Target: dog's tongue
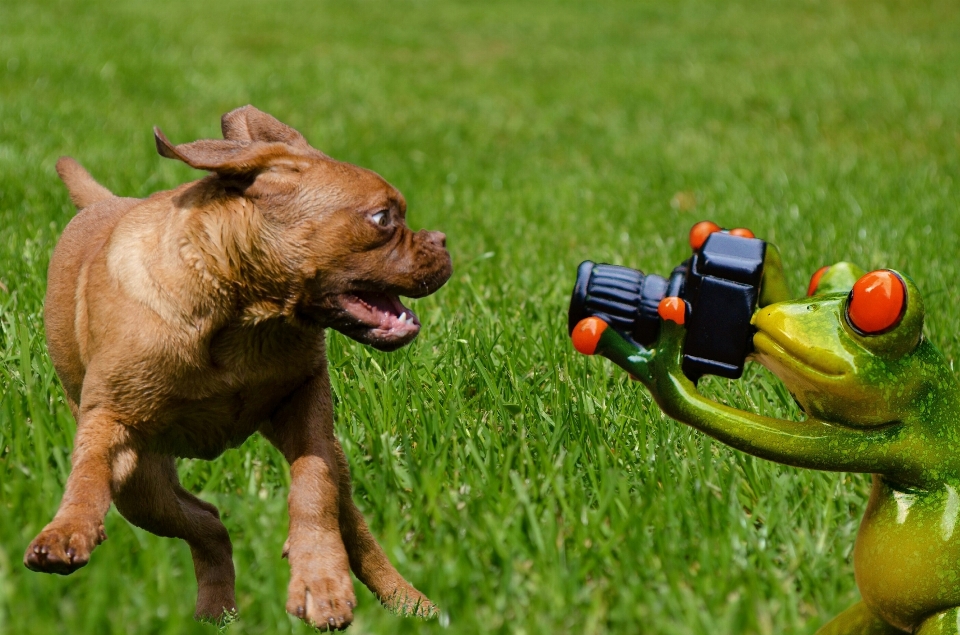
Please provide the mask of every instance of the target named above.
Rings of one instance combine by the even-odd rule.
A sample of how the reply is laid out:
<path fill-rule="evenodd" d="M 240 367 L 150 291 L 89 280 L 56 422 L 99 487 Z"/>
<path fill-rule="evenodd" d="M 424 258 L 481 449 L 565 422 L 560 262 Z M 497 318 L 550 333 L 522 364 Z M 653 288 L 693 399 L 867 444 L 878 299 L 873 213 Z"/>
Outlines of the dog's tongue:
<path fill-rule="evenodd" d="M 399 315 L 405 311 L 405 307 L 401 304 L 396 296 L 390 296 L 385 294 L 369 293 L 356 293 L 358 299 L 372 309 L 373 311 L 385 314 Z"/>
<path fill-rule="evenodd" d="M 344 306 L 355 318 L 373 328 L 399 335 L 409 330 L 419 331 L 420 324 L 415 314 L 401 303 L 397 296 L 383 293 L 363 292 L 355 292 L 345 298 Z"/>

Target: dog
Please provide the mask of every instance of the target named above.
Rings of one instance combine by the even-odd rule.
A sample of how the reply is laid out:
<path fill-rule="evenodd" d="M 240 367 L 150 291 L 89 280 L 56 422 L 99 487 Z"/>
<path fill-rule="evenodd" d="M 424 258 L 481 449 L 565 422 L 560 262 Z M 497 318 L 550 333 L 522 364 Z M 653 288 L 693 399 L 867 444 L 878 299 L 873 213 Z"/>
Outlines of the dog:
<path fill-rule="evenodd" d="M 70 473 L 57 514 L 27 548 L 23 563 L 33 571 L 68 574 L 88 563 L 92 550 L 106 538 L 102 521 L 112 501 L 127 521 L 157 535 L 184 539 L 191 549 L 198 586 L 196 618 L 217 621 L 236 611 L 231 541 L 215 507 L 186 491 L 177 480 L 175 457 L 212 459 L 258 432 L 275 445 L 290 463 L 289 532 L 283 551 L 291 570 L 286 611 L 321 629 L 342 629 L 352 622 L 355 598 L 350 569 L 385 605 L 401 612 L 430 616 L 436 607 L 393 568 L 352 501 L 350 476 L 342 448 L 334 434 L 332 398 L 325 351 L 325 329 L 332 328 L 360 342 L 388 352 L 414 340 L 421 324 L 399 296 L 418 298 L 435 292 L 451 277 L 452 265 L 444 233 L 407 228 L 404 196 L 376 173 L 332 158 L 311 147 L 299 132 L 250 105 L 222 116 L 223 140 L 201 140 L 175 146 L 155 127 L 157 151 L 211 175 L 143 199 L 119 198 L 94 180 L 74 159 L 62 157 L 56 168 L 79 212 L 65 229 L 50 262 L 44 315 L 49 353 L 78 426 Z"/>

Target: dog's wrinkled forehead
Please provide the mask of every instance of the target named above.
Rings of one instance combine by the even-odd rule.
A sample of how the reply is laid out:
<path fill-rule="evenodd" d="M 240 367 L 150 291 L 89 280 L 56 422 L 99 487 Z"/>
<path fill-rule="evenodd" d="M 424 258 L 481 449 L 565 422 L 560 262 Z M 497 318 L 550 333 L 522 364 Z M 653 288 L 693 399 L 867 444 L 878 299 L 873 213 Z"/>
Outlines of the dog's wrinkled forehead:
<path fill-rule="evenodd" d="M 378 174 L 370 170 L 347 163 L 328 159 L 312 161 L 312 166 L 305 171 L 302 187 L 309 190 L 312 184 L 327 191 L 328 195 L 345 203 L 349 202 L 360 211 L 377 211 L 383 209 L 391 209 L 401 214 L 406 212 L 406 202 L 402 194 Z"/>

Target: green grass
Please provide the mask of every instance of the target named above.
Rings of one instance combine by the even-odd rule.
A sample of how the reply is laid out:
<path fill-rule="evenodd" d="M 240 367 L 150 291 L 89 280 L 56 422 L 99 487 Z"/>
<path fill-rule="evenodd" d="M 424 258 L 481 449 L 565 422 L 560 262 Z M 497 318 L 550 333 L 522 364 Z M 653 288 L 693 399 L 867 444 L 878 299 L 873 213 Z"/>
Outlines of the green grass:
<path fill-rule="evenodd" d="M 250 102 L 296 127 L 327 154 L 377 170 L 405 193 L 413 225 L 447 232 L 456 274 L 437 295 L 414 303 L 425 327 L 416 344 L 393 354 L 379 354 L 334 334 L 329 345 L 339 432 L 352 467 L 358 503 L 396 566 L 444 609 L 442 619 L 427 623 L 385 612 L 361 585 L 353 633 L 436 632 L 808 633 L 857 599 L 850 556 L 868 485 L 865 476 L 798 471 L 744 456 L 662 417 L 645 393 L 608 364 L 575 355 L 565 336 L 565 309 L 576 266 L 585 257 L 665 273 L 686 255 L 686 230 L 699 218 L 750 228 L 781 245 L 791 283 L 798 294 L 816 267 L 842 259 L 907 271 L 925 292 L 928 334 L 952 361 L 960 351 L 956 293 L 960 182 L 960 9 L 954 1 L 643 2 L 355 2 L 161 2 L 5 2 L 0 5 L 0 554 L 0 633 L 215 633 L 215 627 L 192 622 L 195 585 L 187 546 L 134 529 L 112 510 L 105 521 L 109 538 L 85 569 L 65 578 L 28 572 L 20 562 L 24 548 L 56 510 L 68 468 L 74 426 L 44 349 L 41 310 L 47 260 L 73 209 L 52 168 L 58 155 L 74 155 L 104 184 L 121 195 L 144 196 L 199 175 L 156 154 L 149 128 L 157 123 L 175 143 L 216 136 L 221 113 Z M 308 633 L 283 611 L 289 567 L 279 557 L 286 530 L 287 469 L 275 450 L 257 437 L 213 462 L 182 462 L 186 486 L 220 506 L 234 541 L 240 618 L 227 633 Z M 743 382 L 707 381 L 703 390 L 719 399 L 777 416 L 798 417 L 789 395 L 766 373 L 752 367 Z M 670 205 L 678 191 L 693 194 L 694 210 Z"/>

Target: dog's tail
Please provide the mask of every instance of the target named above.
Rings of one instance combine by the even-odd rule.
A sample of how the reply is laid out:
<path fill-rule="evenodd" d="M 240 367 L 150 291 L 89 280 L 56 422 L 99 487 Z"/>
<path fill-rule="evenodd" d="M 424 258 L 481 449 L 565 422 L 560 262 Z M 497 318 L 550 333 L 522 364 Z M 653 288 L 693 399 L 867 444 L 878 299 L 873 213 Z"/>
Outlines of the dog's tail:
<path fill-rule="evenodd" d="M 61 179 L 65 183 L 72 201 L 79 211 L 89 206 L 115 196 L 112 192 L 100 184 L 76 161 L 70 157 L 61 157 L 56 164 L 56 169 Z"/>

